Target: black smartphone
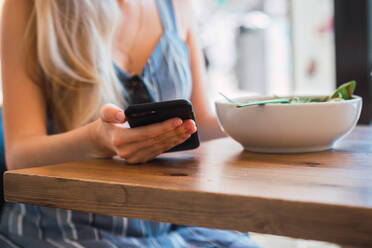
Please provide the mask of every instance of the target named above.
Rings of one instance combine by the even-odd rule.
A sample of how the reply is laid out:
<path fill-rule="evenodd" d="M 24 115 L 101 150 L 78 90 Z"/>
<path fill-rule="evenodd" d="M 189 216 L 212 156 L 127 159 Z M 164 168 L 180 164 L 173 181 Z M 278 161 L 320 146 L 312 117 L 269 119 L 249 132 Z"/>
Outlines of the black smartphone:
<path fill-rule="evenodd" d="M 187 100 L 183 99 L 168 101 L 149 103 L 135 104 L 131 105 L 126 108 L 125 113 L 126 117 L 131 128 L 139 127 L 165 121 L 166 120 L 177 117 L 183 120 L 191 119 L 195 121 L 195 118 L 191 102 Z M 178 145 L 167 151 L 167 152 L 171 152 L 194 149 L 199 147 L 200 143 L 197 131 L 196 133 L 192 134 L 191 137 L 181 144 Z"/>

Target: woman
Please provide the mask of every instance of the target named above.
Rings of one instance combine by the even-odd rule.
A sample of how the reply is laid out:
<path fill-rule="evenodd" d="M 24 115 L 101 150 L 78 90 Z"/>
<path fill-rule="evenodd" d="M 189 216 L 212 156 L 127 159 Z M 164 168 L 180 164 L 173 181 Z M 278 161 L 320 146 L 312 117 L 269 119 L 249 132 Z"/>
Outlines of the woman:
<path fill-rule="evenodd" d="M 125 127 L 125 117 L 122 109 L 140 97 L 141 91 L 134 90 L 137 84 L 157 101 L 179 98 L 190 98 L 194 106 L 202 139 L 208 139 L 221 136 L 216 120 L 209 112 L 202 84 L 203 78 L 202 56 L 196 39 L 194 26 L 190 18 L 192 11 L 187 0 L 176 0 L 173 7 L 172 0 L 10 0 L 5 3 L 2 24 L 2 63 L 4 106 L 4 129 L 7 166 L 9 170 L 93 158 L 106 158 L 118 155 L 131 163 L 146 162 L 185 140 L 197 130 L 193 120 L 182 121 L 176 118 L 161 123 L 133 129 Z M 33 206 L 22 204 L 4 204 L 0 227 L 0 247 L 153 247 L 255 247 L 253 243 L 246 234 L 200 228 L 174 226 L 170 224 Z M 143 81 L 128 85 L 132 75 L 140 75 Z"/>

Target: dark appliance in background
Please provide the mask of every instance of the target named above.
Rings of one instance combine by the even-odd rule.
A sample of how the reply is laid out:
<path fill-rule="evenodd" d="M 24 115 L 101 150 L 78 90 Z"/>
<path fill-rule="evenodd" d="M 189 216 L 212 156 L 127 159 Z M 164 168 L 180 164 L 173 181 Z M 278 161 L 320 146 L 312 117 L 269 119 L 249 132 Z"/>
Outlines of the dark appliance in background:
<path fill-rule="evenodd" d="M 363 97 L 363 107 L 359 124 L 371 124 L 372 116 L 372 0 L 353 1 L 347 0 L 334 0 L 335 14 L 335 29 L 336 63 L 336 77 L 338 86 L 344 82 L 351 80 L 356 80 L 358 84 L 356 90 L 355 94 Z"/>

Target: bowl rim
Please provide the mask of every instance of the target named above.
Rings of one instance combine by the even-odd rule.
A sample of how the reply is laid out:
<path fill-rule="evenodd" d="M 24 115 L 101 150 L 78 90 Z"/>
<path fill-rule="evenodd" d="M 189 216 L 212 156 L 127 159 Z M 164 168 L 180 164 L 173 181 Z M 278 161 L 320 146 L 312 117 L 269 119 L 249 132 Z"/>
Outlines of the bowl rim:
<path fill-rule="evenodd" d="M 346 104 L 355 102 L 362 101 L 362 97 L 356 95 L 352 95 L 353 98 L 348 100 L 343 101 L 323 102 L 312 102 L 306 103 L 284 104 L 266 104 L 265 106 L 275 107 L 294 106 L 301 106 L 322 105 L 329 105 L 342 104 Z M 233 101 L 246 100 L 260 100 L 271 99 L 275 96 L 248 96 L 244 97 L 238 97 L 232 98 Z M 295 97 L 325 97 L 329 95 L 288 95 L 286 96 L 282 96 L 282 98 Z M 237 104 L 228 102 L 226 99 L 222 98 L 215 101 L 215 104 L 219 104 L 226 105 L 234 106 Z M 256 106 L 250 106 L 247 108 L 252 107 L 258 107 Z"/>

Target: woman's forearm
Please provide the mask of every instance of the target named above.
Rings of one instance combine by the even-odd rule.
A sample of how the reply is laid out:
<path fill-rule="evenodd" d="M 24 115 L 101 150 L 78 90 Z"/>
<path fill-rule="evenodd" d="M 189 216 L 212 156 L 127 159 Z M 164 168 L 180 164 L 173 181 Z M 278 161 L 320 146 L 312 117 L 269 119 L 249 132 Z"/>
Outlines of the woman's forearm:
<path fill-rule="evenodd" d="M 17 169 L 33 167 L 69 162 L 99 158 L 112 156 L 114 153 L 105 149 L 101 143 L 96 140 L 95 133 L 99 127 L 99 121 L 95 121 L 87 125 L 64 133 L 53 135 L 48 135 L 37 137 L 31 137 L 16 141 L 6 145 L 6 162 L 8 170 L 12 170 Z M 218 124 L 217 119 L 213 116 L 209 116 L 198 120 L 198 129 L 201 140 L 205 141 L 226 136 L 221 130 Z"/>
<path fill-rule="evenodd" d="M 97 123 L 98 122 L 94 122 L 88 125 L 60 134 L 36 137 L 32 137 L 15 142 L 6 146 L 6 161 L 8 170 L 24 168 L 68 162 L 90 159 L 94 158 L 98 149 L 93 137 L 92 136 L 92 130 Z"/>
<path fill-rule="evenodd" d="M 198 120 L 198 129 L 199 135 L 202 141 L 207 141 L 213 139 L 224 137 L 226 136 L 222 131 L 219 126 L 218 122 L 215 116 L 207 116 L 209 117 L 205 117 Z"/>
<path fill-rule="evenodd" d="M 106 158 L 117 155 L 125 159 L 129 163 L 143 163 L 151 160 L 161 154 L 182 143 L 190 137 L 197 130 L 195 124 L 192 120 L 187 120 L 183 121 L 178 118 L 174 118 L 158 123 L 136 128 L 129 128 L 125 127 L 125 117 L 123 111 L 117 106 L 106 104 L 101 109 L 99 119 L 83 127 L 75 129 L 71 131 L 56 135 L 24 136 L 22 137 L 14 135 L 5 139 L 6 147 L 6 159 L 8 170 L 61 163 L 98 158 Z"/>

